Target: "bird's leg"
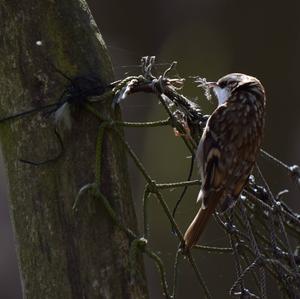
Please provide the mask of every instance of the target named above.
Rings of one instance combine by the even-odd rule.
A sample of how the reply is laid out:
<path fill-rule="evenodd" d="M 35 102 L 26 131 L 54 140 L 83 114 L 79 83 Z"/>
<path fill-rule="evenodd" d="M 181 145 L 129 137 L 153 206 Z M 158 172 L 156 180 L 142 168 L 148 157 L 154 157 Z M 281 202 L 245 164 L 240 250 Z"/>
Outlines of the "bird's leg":
<path fill-rule="evenodd" d="M 188 138 L 186 139 L 191 139 L 191 134 L 190 134 L 191 132 L 189 127 L 187 123 L 188 122 L 182 122 L 181 124 L 184 131 L 185 132 L 181 132 L 176 128 L 177 127 L 173 128 L 175 136 L 177 137 L 181 137 L 182 136 Z"/>
<path fill-rule="evenodd" d="M 176 137 L 182 137 L 187 141 L 193 141 L 193 139 L 191 135 L 191 130 L 189 127 L 187 120 L 182 118 L 183 119 L 176 119 L 178 125 L 179 123 L 180 127 L 181 128 L 179 128 L 175 126 L 173 127 L 174 133 Z"/>

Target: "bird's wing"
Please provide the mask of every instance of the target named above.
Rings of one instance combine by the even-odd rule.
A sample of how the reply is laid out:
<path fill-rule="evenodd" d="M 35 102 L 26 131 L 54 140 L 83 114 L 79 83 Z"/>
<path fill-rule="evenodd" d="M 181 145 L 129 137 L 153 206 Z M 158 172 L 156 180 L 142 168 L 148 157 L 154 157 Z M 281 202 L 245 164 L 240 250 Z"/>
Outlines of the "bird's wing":
<path fill-rule="evenodd" d="M 255 124 L 259 122 L 254 117 L 254 110 L 250 108 L 245 110 L 245 103 L 235 103 L 234 105 L 228 103 L 218 107 L 212 115 L 208 122 L 206 136 L 203 140 L 203 159 L 204 163 L 203 176 L 205 179 L 202 186 L 202 193 L 207 194 L 212 190 L 224 189 L 226 193 L 220 201 L 223 207 L 223 211 L 227 207 L 231 206 L 230 201 L 234 202 L 239 196 L 248 180 L 249 175 L 255 162 L 260 144 L 261 134 Z M 205 195 L 202 200 L 205 202 Z M 228 204 L 226 202 L 229 198 Z"/>
<path fill-rule="evenodd" d="M 204 209 L 209 204 L 208 199 L 208 194 L 212 192 L 219 191 L 224 187 L 225 182 L 227 174 L 226 169 L 223 162 L 224 158 L 224 154 L 222 151 L 222 144 L 220 143 L 220 139 L 217 132 L 209 126 L 212 119 L 220 117 L 218 110 L 218 108 L 212 115 L 208 122 L 198 147 L 197 154 L 202 182 L 202 186 L 197 200 L 202 200 L 202 205 Z"/>
<path fill-rule="evenodd" d="M 198 161 L 202 182 L 201 190 L 198 196 L 198 200 L 202 200 L 202 205 L 194 219 L 188 228 L 184 236 L 185 244 L 185 248 L 190 248 L 197 242 L 204 230 L 211 215 L 215 210 L 216 206 L 227 198 L 228 193 L 228 189 L 231 185 L 236 187 L 240 185 L 238 180 L 239 166 L 242 162 L 237 159 L 237 148 L 229 146 L 235 142 L 229 138 L 237 138 L 240 132 L 235 129 L 238 125 L 231 122 L 233 118 L 230 111 L 226 110 L 226 114 L 224 111 L 227 107 L 222 105 L 217 108 L 211 116 L 208 121 L 202 137 L 199 144 L 196 156 Z M 241 186 L 237 188 L 241 190 L 245 183 L 241 181 Z M 230 115 L 229 119 L 225 119 Z"/>

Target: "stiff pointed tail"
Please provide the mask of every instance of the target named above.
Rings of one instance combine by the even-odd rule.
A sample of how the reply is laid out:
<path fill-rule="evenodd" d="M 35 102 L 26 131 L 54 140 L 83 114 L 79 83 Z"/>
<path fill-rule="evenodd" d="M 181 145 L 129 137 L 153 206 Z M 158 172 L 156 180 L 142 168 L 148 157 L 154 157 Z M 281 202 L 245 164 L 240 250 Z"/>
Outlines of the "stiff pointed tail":
<path fill-rule="evenodd" d="M 184 237 L 185 244 L 184 248 L 185 250 L 189 249 L 194 245 L 197 243 L 207 224 L 219 201 L 219 196 L 216 194 L 210 198 L 208 198 L 206 207 L 201 207 L 190 225 L 186 231 Z"/>

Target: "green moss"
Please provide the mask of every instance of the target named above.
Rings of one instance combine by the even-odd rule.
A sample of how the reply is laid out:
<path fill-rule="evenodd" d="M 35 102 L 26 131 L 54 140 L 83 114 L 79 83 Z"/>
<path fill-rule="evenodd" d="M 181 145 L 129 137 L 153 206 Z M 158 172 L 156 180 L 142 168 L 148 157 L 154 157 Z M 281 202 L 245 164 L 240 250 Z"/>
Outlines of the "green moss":
<path fill-rule="evenodd" d="M 8 124 L 3 123 L 1 124 L 0 125 L 0 136 L 1 144 L 3 152 L 7 152 L 12 154 L 12 155 L 16 153 L 16 145 L 13 139 L 13 138 L 10 125 Z"/>
<path fill-rule="evenodd" d="M 56 12 L 50 11 L 47 15 L 44 31 L 45 30 L 49 36 L 48 43 L 48 48 L 50 55 L 51 59 L 55 64 L 58 69 L 63 71 L 66 75 L 71 77 L 78 73 L 78 61 L 76 60 L 70 61 L 70 56 L 66 52 L 66 44 L 72 43 L 68 37 L 62 29 L 61 25 L 58 21 L 53 14 Z"/>

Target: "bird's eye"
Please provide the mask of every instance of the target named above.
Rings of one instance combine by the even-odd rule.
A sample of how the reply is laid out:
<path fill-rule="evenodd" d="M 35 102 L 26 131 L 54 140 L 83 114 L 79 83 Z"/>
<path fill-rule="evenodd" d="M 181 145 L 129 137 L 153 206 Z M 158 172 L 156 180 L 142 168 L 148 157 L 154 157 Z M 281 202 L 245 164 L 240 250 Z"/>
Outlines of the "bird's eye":
<path fill-rule="evenodd" d="M 229 81 L 228 84 L 228 86 L 232 89 L 236 87 L 238 83 L 237 81 Z"/>
<path fill-rule="evenodd" d="M 220 81 L 218 84 L 219 87 L 221 88 L 225 88 L 227 85 L 228 84 L 224 81 Z"/>

